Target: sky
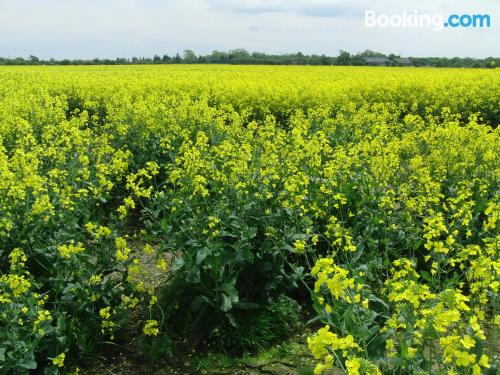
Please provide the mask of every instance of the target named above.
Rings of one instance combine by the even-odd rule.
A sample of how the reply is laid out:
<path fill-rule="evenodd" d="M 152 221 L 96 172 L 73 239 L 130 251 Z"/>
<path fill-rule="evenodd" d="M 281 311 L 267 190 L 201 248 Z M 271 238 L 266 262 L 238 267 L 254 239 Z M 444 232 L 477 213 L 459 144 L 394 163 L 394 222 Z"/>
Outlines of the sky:
<path fill-rule="evenodd" d="M 198 54 L 208 54 L 215 50 L 225 51 L 240 48 L 253 52 L 323 54 L 334 56 L 342 49 L 355 53 L 368 49 L 405 56 L 485 57 L 500 56 L 500 0 L 357 0 L 117 0 L 0 0 L 0 57 L 13 57 L 35 55 L 41 58 L 80 58 L 84 59 L 163 55 L 171 55 L 189 48 Z M 446 28 L 437 32 L 430 27 L 365 27 L 365 11 L 371 11 L 378 15 L 402 15 L 402 12 L 448 16 L 452 14 L 490 14 L 491 28 Z"/>

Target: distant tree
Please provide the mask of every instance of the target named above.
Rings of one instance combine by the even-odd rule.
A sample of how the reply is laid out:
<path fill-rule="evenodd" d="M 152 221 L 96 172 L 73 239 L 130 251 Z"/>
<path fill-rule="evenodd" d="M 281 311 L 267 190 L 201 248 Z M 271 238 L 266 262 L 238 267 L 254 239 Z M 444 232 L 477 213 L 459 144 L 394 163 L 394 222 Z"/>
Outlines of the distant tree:
<path fill-rule="evenodd" d="M 6 63 L 9 65 L 26 65 L 27 63 L 27 61 L 25 59 L 21 57 L 18 57 L 14 59 L 8 59 Z"/>
<path fill-rule="evenodd" d="M 351 56 L 349 52 L 341 50 L 338 57 L 337 58 L 337 64 L 340 65 L 350 65 Z"/>
<path fill-rule="evenodd" d="M 389 66 L 398 66 L 398 59 L 399 57 L 393 53 L 392 53 L 387 56 L 388 61 L 385 63 Z"/>
<path fill-rule="evenodd" d="M 237 49 L 229 51 L 229 59 L 232 60 L 238 60 L 247 59 L 251 56 L 250 55 L 245 49 Z"/>
<path fill-rule="evenodd" d="M 208 62 L 218 64 L 227 63 L 229 59 L 228 54 L 227 52 L 223 52 L 215 50 L 208 56 L 207 55 Z"/>
<path fill-rule="evenodd" d="M 357 66 L 361 66 L 366 65 L 366 62 L 363 57 L 362 57 L 358 54 L 354 55 L 351 55 L 349 61 L 349 65 Z"/>
<path fill-rule="evenodd" d="M 435 61 L 435 66 L 440 67 L 449 67 L 450 65 L 450 60 L 447 58 L 437 58 L 439 59 L 434 59 Z"/>
<path fill-rule="evenodd" d="M 183 58 L 184 62 L 190 64 L 195 63 L 197 59 L 196 54 L 192 51 L 193 50 L 187 49 L 183 51 Z"/>
<path fill-rule="evenodd" d="M 168 63 L 213 64 L 256 64 L 279 65 L 350 65 L 354 66 L 366 65 L 365 57 L 383 57 L 387 59 L 387 65 L 392 66 L 408 65 L 419 66 L 450 67 L 463 67 L 494 68 L 500 64 L 500 58 L 491 57 L 484 59 L 476 59 L 464 57 L 447 58 L 441 57 L 408 58 L 404 59 L 399 55 L 392 53 L 387 56 L 381 53 L 368 49 L 355 55 L 341 49 L 337 57 L 322 55 L 306 55 L 301 52 L 286 54 L 268 54 L 260 52 L 249 53 L 246 49 L 235 49 L 228 52 L 214 50 L 211 54 L 198 56 L 191 50 L 184 50 L 183 55 L 184 59 L 177 53 L 174 57 L 154 55 L 154 57 L 141 57 L 106 59 L 94 59 L 88 60 L 82 59 L 68 60 L 70 59 L 56 60 L 52 58 L 48 60 L 42 60 L 31 54 L 27 60 L 21 57 L 13 58 L 6 58 L 0 57 L 0 65 L 33 65 L 37 64 L 50 65 L 95 65 L 104 64 L 108 65 L 125 64 L 164 64 Z"/>
<path fill-rule="evenodd" d="M 251 55 L 251 57 L 256 58 L 264 58 L 268 57 L 265 53 L 259 52 L 253 52 Z"/>
<path fill-rule="evenodd" d="M 297 64 L 304 65 L 305 63 L 305 57 L 303 53 L 299 51 L 299 52 L 296 53 L 296 58 L 297 60 L 296 59 Z"/>
<path fill-rule="evenodd" d="M 368 49 L 367 49 L 359 54 L 360 57 L 386 57 L 386 55 L 382 53 L 378 52 Z"/>

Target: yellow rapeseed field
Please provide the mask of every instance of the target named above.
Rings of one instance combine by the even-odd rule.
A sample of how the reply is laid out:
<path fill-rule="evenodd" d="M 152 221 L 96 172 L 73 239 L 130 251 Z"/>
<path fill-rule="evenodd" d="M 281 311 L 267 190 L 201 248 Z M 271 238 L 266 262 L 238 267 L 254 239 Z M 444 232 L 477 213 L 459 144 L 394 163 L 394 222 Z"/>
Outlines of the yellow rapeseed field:
<path fill-rule="evenodd" d="M 321 326 L 307 340 L 311 354 L 317 359 L 316 375 L 334 366 L 349 374 L 483 374 L 498 368 L 498 332 L 500 326 L 500 70 L 426 69 L 425 68 L 303 67 L 173 65 L 176 66 L 0 67 L 0 374 L 22 373 L 43 368 L 49 374 L 72 372 L 81 360 L 111 341 L 122 343 L 131 327 L 148 345 L 158 348 L 161 336 L 175 342 L 192 341 L 245 351 L 265 334 L 279 338 L 271 326 L 244 331 L 250 317 L 272 310 L 284 296 L 309 295 L 312 298 L 312 306 Z M 297 301 L 306 308 L 311 298 Z"/>

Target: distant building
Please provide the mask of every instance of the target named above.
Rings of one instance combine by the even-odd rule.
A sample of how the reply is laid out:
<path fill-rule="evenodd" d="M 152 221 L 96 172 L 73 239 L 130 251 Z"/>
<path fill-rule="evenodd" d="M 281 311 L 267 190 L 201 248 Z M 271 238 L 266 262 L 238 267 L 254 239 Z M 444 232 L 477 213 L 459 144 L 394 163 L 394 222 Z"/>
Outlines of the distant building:
<path fill-rule="evenodd" d="M 411 60 L 407 58 L 402 58 L 396 57 L 398 58 L 376 57 L 363 57 L 362 59 L 366 65 L 373 66 L 411 66 L 413 65 Z"/>
<path fill-rule="evenodd" d="M 412 61 L 410 59 L 406 58 L 397 58 L 394 60 L 397 66 L 410 66 L 412 65 Z"/>
<path fill-rule="evenodd" d="M 385 66 L 389 65 L 390 61 L 388 58 L 384 57 L 364 57 L 362 58 L 366 65 L 375 66 Z"/>

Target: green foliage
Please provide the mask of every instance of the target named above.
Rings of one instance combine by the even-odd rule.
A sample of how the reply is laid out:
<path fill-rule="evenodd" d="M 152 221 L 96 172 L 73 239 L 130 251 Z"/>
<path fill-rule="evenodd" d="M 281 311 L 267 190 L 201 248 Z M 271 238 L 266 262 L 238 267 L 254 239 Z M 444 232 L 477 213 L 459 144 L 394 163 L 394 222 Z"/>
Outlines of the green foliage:
<path fill-rule="evenodd" d="M 207 341 L 211 343 L 211 347 L 218 351 L 225 352 L 232 355 L 261 352 L 270 346 L 288 338 L 295 331 L 300 328 L 302 319 L 300 306 L 291 298 L 284 296 L 280 296 L 276 300 L 271 302 L 259 309 L 249 310 L 235 315 L 235 320 L 234 324 L 228 324 L 216 328 L 209 336 Z"/>
<path fill-rule="evenodd" d="M 317 259 L 330 259 L 359 284 L 366 284 L 358 301 L 338 300 L 335 287 L 313 291 L 321 319 L 348 334 L 347 323 L 368 357 L 384 356 L 376 350 L 385 339 L 373 330 L 414 311 L 384 291 L 409 281 L 443 299 L 451 289 L 468 298 L 483 334 L 493 332 L 498 296 L 498 136 L 500 80 L 495 70 L 459 70 L 274 67 L 230 67 L 214 66 L 47 68 L 0 68 L 0 359 L 3 373 L 24 372 L 36 364 L 38 370 L 70 372 L 77 360 L 102 349 L 106 342 L 119 342 L 132 319 L 142 339 L 156 343 L 158 351 L 172 351 L 171 342 L 192 350 L 210 340 L 222 349 L 230 346 L 239 351 L 256 350 L 283 336 L 294 317 L 292 304 L 278 300 L 284 294 L 307 295 L 314 281 L 309 273 Z M 394 261 L 408 258 L 420 280 L 394 280 Z M 386 331 L 402 342 L 395 343 L 396 361 L 404 357 L 405 341 L 415 330 Z M 358 354 L 338 363 L 347 367 L 371 368 L 370 359 Z M 357 348 L 343 335 L 332 336 L 323 330 L 319 341 Z M 447 330 L 472 329 L 472 312 L 461 312 L 460 324 Z M 430 297 L 421 304 L 438 314 L 436 299 Z M 136 246 L 135 230 L 151 243 Z M 320 350 L 316 352 L 330 366 L 334 361 Z M 411 362 L 404 360 L 394 368 L 406 370 Z M 234 51 L 235 58 L 249 58 L 243 51 Z M 425 338 L 438 339 L 429 326 Z M 146 344 L 152 358 L 160 354 Z"/>

